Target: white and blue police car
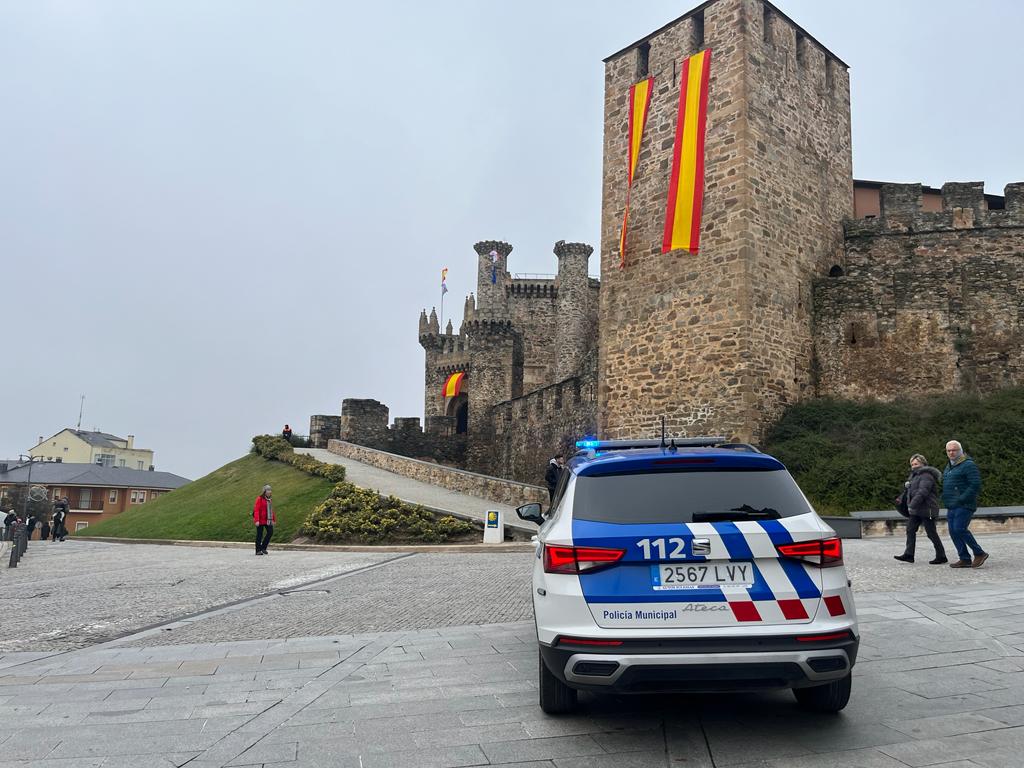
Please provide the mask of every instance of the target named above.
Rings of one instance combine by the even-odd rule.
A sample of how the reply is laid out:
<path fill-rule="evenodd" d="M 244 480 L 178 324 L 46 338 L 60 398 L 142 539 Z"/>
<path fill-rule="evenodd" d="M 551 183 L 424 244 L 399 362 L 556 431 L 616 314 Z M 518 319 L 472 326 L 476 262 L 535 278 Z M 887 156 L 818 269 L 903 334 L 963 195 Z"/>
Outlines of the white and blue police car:
<path fill-rule="evenodd" d="M 539 524 L 533 580 L 533 600 L 540 654 L 539 691 L 541 708 L 552 715 L 574 710 L 579 690 L 621 693 L 792 689 L 800 706 L 820 712 L 837 712 L 848 704 L 859 636 L 852 594 L 843 563 L 843 546 L 835 532 L 820 518 L 781 462 L 748 446 L 713 437 L 654 441 L 583 441 L 563 473 L 547 516 L 536 503 L 517 508 L 520 518 Z"/>

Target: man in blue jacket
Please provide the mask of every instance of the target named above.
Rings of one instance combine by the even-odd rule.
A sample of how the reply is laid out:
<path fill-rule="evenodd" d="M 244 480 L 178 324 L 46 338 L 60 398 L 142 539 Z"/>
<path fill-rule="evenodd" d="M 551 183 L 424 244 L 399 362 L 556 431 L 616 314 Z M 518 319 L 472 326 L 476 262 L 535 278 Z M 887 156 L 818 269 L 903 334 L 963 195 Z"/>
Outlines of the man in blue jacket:
<path fill-rule="evenodd" d="M 974 461 L 964 453 L 961 443 L 953 439 L 946 444 L 946 453 L 949 461 L 943 473 L 942 500 L 948 511 L 948 531 L 959 556 L 959 560 L 950 564 L 951 568 L 979 567 L 990 557 L 981 547 L 969 529 L 970 522 L 977 508 L 977 499 L 981 486 L 980 472 Z M 971 560 L 969 549 L 975 554 Z"/>

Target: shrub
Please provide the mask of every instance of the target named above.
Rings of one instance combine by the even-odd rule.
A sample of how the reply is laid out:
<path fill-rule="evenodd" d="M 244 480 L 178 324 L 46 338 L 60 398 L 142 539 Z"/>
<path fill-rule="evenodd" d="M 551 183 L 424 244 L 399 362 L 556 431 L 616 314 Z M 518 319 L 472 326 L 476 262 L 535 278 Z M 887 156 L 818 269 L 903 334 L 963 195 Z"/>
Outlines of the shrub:
<path fill-rule="evenodd" d="M 360 488 L 347 482 L 338 482 L 330 496 L 311 513 L 300 530 L 301 534 L 314 538 L 319 543 L 441 543 L 473 534 L 474 528 L 469 522 L 449 516 L 439 518 L 419 505 L 410 505 L 394 497 L 383 497 L 371 490 Z"/>
<path fill-rule="evenodd" d="M 886 403 L 873 401 L 862 403 L 824 398 L 793 406 L 768 433 L 763 449 L 783 461 L 817 509 L 825 514 L 847 514 L 851 511 L 893 509 L 892 503 L 908 474 L 909 455 L 920 452 L 939 470 L 945 466 L 944 444 L 951 439 L 959 439 L 968 453 L 977 461 L 984 481 L 979 502 L 980 506 L 1015 505 L 1024 502 L 1024 473 L 1020 472 L 1019 457 L 1024 450 L 1024 388 L 1012 388 L 983 397 L 972 395 L 943 395 Z"/>
<path fill-rule="evenodd" d="M 338 483 L 345 480 L 345 466 L 323 462 L 305 454 L 296 454 L 291 444 L 281 436 L 267 435 L 261 435 L 253 438 L 253 452 L 268 459 L 281 461 L 289 464 L 312 475 L 322 477 L 332 482 Z"/>

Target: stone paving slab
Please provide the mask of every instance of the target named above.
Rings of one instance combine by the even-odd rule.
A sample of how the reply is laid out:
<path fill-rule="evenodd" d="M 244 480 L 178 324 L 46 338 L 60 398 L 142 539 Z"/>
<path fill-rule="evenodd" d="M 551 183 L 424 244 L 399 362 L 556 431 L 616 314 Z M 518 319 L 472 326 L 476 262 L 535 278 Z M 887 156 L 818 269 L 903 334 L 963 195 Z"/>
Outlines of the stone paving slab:
<path fill-rule="evenodd" d="M 154 765 L 225 766 L 435 766 L 516 765 L 580 768 L 683 765 L 712 768 L 902 768 L 906 766 L 993 768 L 1021 765 L 1024 737 L 1024 649 L 958 620 L 970 611 L 934 608 L 950 600 L 927 589 L 904 594 L 864 594 L 863 644 L 850 706 L 839 716 L 810 715 L 798 709 L 789 693 L 695 696 L 582 696 L 580 713 L 567 717 L 545 717 L 536 704 L 537 659 L 533 623 L 522 622 L 377 633 L 187 645 L 139 645 L 136 637 L 44 659 L 29 660 L 0 676 L 0 689 L 18 693 L 0 701 L 0 766 Z M 958 593 L 961 602 L 1002 600 L 1009 609 L 1024 605 L 1024 581 L 995 588 L 985 585 L 964 586 Z M 157 687 L 120 688 L 128 679 L 110 679 L 111 671 L 153 673 Z M 927 606 L 942 622 L 917 612 L 908 618 L 908 604 Z M 89 762 L 101 757 L 122 762 Z M 84 688 L 85 696 L 67 696 Z"/>
<path fill-rule="evenodd" d="M 608 697 L 584 694 L 578 715 L 547 717 L 537 708 L 537 658 L 533 623 L 519 611 L 528 603 L 529 554 L 415 555 L 309 585 L 297 602 L 276 593 L 131 636 L 66 653 L 12 653 L 0 660 L 0 768 L 187 765 L 191 768 L 258 766 L 428 766 L 505 765 L 583 768 L 686 765 L 692 768 L 900 768 L 908 765 L 953 768 L 1019 768 L 1024 762 L 1024 584 L 1014 573 L 1019 537 L 986 537 L 994 558 L 984 568 L 966 573 L 919 564 L 889 566 L 891 542 L 848 542 L 847 557 L 854 579 L 863 637 L 850 706 L 839 716 L 815 716 L 798 710 L 790 694 Z M 105 572 L 103 549 L 84 559 L 57 545 L 52 560 L 75 557 L 79 567 Z M 427 626 L 440 617 L 498 617 L 497 622 Z M 248 564 L 264 566 L 262 557 L 221 570 L 222 578 L 244 581 Z M 27 603 L 45 611 L 46 600 Z M 429 601 L 416 596 L 437 589 Z M 137 570 L 144 583 L 152 574 Z"/>

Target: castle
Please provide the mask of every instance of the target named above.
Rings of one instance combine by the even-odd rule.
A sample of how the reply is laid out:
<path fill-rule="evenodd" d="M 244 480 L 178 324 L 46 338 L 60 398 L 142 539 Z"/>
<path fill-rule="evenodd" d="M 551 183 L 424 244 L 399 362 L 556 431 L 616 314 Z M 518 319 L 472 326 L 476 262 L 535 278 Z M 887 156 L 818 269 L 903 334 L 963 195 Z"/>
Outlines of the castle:
<path fill-rule="evenodd" d="M 789 405 L 819 396 L 884 398 L 958 390 L 985 391 L 1024 381 L 1022 345 L 1024 228 L 1024 183 L 1007 185 L 1004 196 L 985 195 L 982 183 L 948 183 L 939 189 L 853 180 L 848 69 L 842 61 L 766 0 L 711 0 L 605 60 L 604 155 L 600 281 L 588 277 L 589 244 L 556 242 L 557 277 L 517 278 L 507 271 L 512 246 L 500 241 L 477 242 L 477 292 L 466 301 L 461 328 L 440 330 L 435 312 L 419 315 L 419 339 L 426 352 L 424 421 L 397 418 L 389 428 L 387 408 L 376 401 L 345 400 L 340 416 L 313 416 L 311 435 L 318 445 L 334 437 L 413 456 L 434 458 L 492 474 L 537 483 L 548 457 L 587 433 L 609 438 L 657 435 L 663 416 L 670 434 L 721 434 L 756 443 Z M 713 51 L 708 91 L 703 212 L 700 254 L 661 250 L 679 95 L 679 62 L 705 48 Z M 628 264 L 620 270 L 619 231 L 625 207 L 629 88 L 653 76 L 651 101 L 629 200 Z"/>

